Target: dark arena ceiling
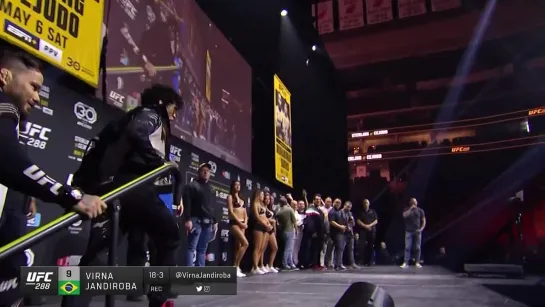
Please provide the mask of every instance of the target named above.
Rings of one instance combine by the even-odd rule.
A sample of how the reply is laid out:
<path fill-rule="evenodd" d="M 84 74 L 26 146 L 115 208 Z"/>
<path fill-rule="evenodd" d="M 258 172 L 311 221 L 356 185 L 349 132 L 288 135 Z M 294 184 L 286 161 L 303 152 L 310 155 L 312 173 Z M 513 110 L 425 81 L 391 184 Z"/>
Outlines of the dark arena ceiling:
<path fill-rule="evenodd" d="M 459 8 L 434 13 L 429 8 L 431 2 L 427 0 L 428 12 L 420 16 L 402 19 L 395 18 L 397 1 L 393 1 L 394 17 L 392 21 L 351 30 L 333 32 L 322 36 L 327 51 L 338 72 L 341 83 L 345 89 L 348 102 L 348 132 L 364 129 L 375 129 L 412 124 L 432 123 L 437 109 L 442 103 L 453 82 L 465 90 L 460 98 L 461 103 L 474 103 L 477 97 L 486 105 L 485 99 L 495 93 L 507 94 L 511 83 L 502 81 L 490 82 L 491 79 L 509 78 L 520 65 L 527 68 L 541 68 L 545 62 L 540 59 L 545 46 L 545 32 L 544 5 L 536 1 L 505 1 L 498 1 L 490 17 L 482 40 L 477 43 L 472 39 L 483 16 L 485 1 L 463 1 Z M 453 79 L 468 46 L 479 46 L 470 71 L 467 76 L 458 80 Z M 518 91 L 525 87 L 535 87 L 531 81 L 516 85 Z"/>

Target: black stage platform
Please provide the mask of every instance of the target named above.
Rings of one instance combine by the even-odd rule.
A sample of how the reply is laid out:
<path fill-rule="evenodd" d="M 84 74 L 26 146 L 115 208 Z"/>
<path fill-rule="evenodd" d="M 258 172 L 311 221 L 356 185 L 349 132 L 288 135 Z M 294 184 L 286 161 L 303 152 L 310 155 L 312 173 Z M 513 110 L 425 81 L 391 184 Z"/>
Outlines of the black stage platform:
<path fill-rule="evenodd" d="M 539 278 L 529 277 L 522 279 L 488 278 L 469 278 L 460 274 L 456 274 L 439 267 L 425 267 L 421 269 L 411 268 L 404 270 L 396 266 L 378 266 L 369 268 L 339 272 L 331 271 L 318 272 L 306 271 L 284 272 L 259 276 L 249 276 L 239 279 L 237 296 L 181 296 L 175 300 L 175 306 L 182 307 L 236 307 L 275 307 L 288 306 L 333 307 L 351 283 L 358 281 L 366 281 L 382 287 L 391 295 L 397 307 L 494 307 L 507 306 L 512 307 L 527 306 L 536 307 L 545 306 L 545 284 L 538 285 Z M 116 307 L 128 307 L 133 306 L 146 307 L 148 302 L 136 303 L 125 301 L 122 297 L 118 297 Z M 98 297 L 93 300 L 92 307 L 104 307 L 104 297 Z M 48 298 L 48 303 L 45 307 L 59 306 L 57 298 Z"/>

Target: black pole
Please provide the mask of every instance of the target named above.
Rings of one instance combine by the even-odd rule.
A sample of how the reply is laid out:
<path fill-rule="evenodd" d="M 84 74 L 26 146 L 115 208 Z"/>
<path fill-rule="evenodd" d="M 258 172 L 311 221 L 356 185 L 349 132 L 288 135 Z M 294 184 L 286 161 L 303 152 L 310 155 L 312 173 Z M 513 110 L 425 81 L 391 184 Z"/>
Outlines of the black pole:
<path fill-rule="evenodd" d="M 107 75 L 106 58 L 108 43 L 108 34 L 106 33 L 103 39 L 101 54 L 100 61 L 100 65 L 102 73 L 102 87 L 101 91 L 103 103 L 107 105 Z"/>
<path fill-rule="evenodd" d="M 115 200 L 112 207 L 110 219 L 110 228 L 111 232 L 110 237 L 108 259 L 108 266 L 113 267 L 117 265 L 117 252 L 119 233 L 119 217 L 121 206 L 119 200 Z M 105 306 L 108 307 L 115 307 L 115 295 L 106 295 Z"/>

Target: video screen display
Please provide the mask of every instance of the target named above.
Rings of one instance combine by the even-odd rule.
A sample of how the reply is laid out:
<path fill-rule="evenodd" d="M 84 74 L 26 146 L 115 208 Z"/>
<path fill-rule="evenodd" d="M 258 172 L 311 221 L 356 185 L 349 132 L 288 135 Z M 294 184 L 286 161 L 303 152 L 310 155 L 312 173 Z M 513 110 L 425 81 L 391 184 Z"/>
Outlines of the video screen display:
<path fill-rule="evenodd" d="M 248 64 L 193 0 L 109 0 L 112 2 L 108 25 L 107 72 L 107 100 L 111 104 L 128 111 L 139 104 L 139 93 L 145 88 L 155 83 L 170 85 L 181 94 L 185 102 L 184 106 L 177 114 L 177 119 L 172 125 L 172 134 L 246 171 L 251 171 L 251 97 L 252 71 Z"/>

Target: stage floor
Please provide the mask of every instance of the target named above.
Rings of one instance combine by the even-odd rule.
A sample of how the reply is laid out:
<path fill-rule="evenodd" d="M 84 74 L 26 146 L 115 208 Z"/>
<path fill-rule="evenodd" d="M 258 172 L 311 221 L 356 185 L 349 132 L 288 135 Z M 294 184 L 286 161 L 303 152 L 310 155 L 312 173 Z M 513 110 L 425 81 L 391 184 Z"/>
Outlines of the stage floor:
<path fill-rule="evenodd" d="M 439 267 L 425 267 L 421 269 L 411 268 L 403 270 L 396 266 L 378 266 L 341 272 L 329 271 L 320 272 L 306 271 L 287 272 L 260 276 L 249 276 L 238 281 L 238 296 L 181 296 L 175 300 L 175 306 L 184 307 L 232 307 L 273 307 L 286 306 L 333 307 L 351 283 L 359 281 L 369 282 L 382 287 L 392 296 L 396 307 L 470 307 L 529 306 L 534 307 L 545 306 L 545 284 L 537 285 L 540 278 L 530 277 L 522 279 L 488 278 L 468 278 L 460 274 L 456 274 Z M 116 307 L 147 306 L 147 302 L 136 303 L 124 301 L 123 297 L 118 297 Z M 92 307 L 104 307 L 103 297 L 93 299 Z M 46 307 L 59 306 L 57 298 L 49 298 Z"/>

